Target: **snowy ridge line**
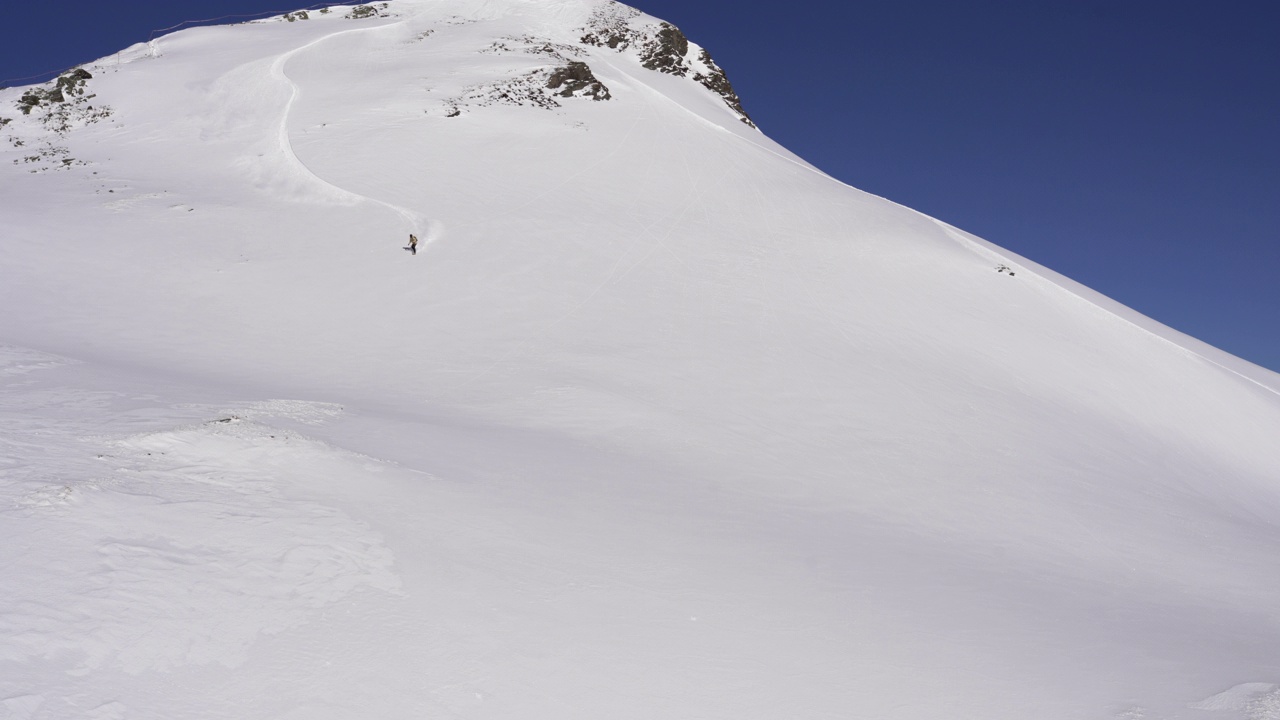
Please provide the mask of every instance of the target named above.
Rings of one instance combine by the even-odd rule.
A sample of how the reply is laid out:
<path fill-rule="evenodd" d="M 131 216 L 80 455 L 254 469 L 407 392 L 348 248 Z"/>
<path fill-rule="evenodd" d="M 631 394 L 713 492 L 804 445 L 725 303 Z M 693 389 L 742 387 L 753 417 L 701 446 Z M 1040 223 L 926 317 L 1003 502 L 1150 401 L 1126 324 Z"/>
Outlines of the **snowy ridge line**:
<path fill-rule="evenodd" d="M 287 83 L 290 89 L 290 96 L 282 112 L 279 130 L 280 148 L 285 155 L 317 182 L 336 192 L 340 197 L 344 196 L 356 202 L 370 202 L 381 205 L 395 212 L 405 220 L 411 233 L 422 233 L 424 247 L 436 239 L 430 231 L 432 224 L 423 217 L 409 209 L 389 202 L 350 191 L 326 180 L 317 174 L 298 157 L 293 149 L 288 130 L 288 120 L 293 107 L 300 93 L 297 85 L 287 74 L 285 66 L 294 56 L 325 41 L 345 34 L 383 29 L 406 22 L 402 20 L 397 23 L 353 28 L 325 35 L 287 52 L 276 58 L 271 67 L 272 76 Z"/>
<path fill-rule="evenodd" d="M 727 134 L 762 151 L 775 156 L 798 167 L 861 193 L 871 195 L 828 174 L 805 161 L 785 155 L 758 143 L 748 137 L 731 131 L 719 124 L 705 118 L 653 87 L 642 79 L 621 70 L 611 62 L 606 60 L 610 67 L 624 74 L 629 78 L 636 81 L 645 88 L 691 116 L 701 123 L 718 132 Z"/>
<path fill-rule="evenodd" d="M 13 83 L 21 83 L 28 80 L 35 80 L 36 82 L 30 84 L 38 84 L 49 81 L 62 74 L 78 67 L 82 67 L 83 63 L 79 63 L 57 70 L 44 72 L 29 76 L 13 78 L 0 79 L 0 89 L 7 89 L 14 86 Z"/>
<path fill-rule="evenodd" d="M 940 227 L 948 237 L 967 249 L 982 257 L 1000 262 L 1016 262 L 1025 268 L 1029 262 L 1021 259 L 1014 261 L 1006 254 L 962 236 L 957 228 L 924 213 L 891 200 L 859 189 L 808 164 L 788 157 L 735 133 L 729 133 L 739 140 L 811 172 L 858 192 L 867 194 L 895 205 L 927 219 Z M 1280 397 L 1280 390 L 1216 361 L 1197 351 L 1098 304 L 1047 277 L 1042 272 L 1028 271 L 1071 296 L 1123 321 L 1172 345 L 1195 357 L 1199 358 L 1262 388 Z M 724 127 L 714 126 L 722 132 L 728 132 Z M 682 106 L 690 114 L 697 115 Z M 702 121 L 714 125 L 699 116 Z"/>
<path fill-rule="evenodd" d="M 152 30 L 148 38 L 148 42 L 154 40 L 158 34 L 171 32 L 189 26 L 195 27 L 205 23 L 214 24 L 224 20 L 246 18 L 250 20 L 263 19 L 301 10 L 309 11 L 329 7 L 335 7 L 330 3 L 318 3 L 301 8 L 295 8 L 291 10 L 273 10 L 244 14 L 229 14 L 213 18 L 193 20 L 185 20 L 167 28 Z"/>
<path fill-rule="evenodd" d="M 188 26 L 197 27 L 219 23 L 224 20 L 246 18 L 250 20 L 268 18 L 299 10 L 311 11 L 327 7 L 335 7 L 330 3 L 318 3 L 302 8 L 295 8 L 291 10 L 274 10 L 248 14 L 233 14 L 204 19 L 186 20 L 169 27 L 151 30 L 145 43 L 154 49 L 157 35 L 166 34 Z M 0 79 L 0 89 L 14 87 L 13 83 L 21 83 L 28 80 L 37 81 L 29 84 L 38 84 L 49 81 L 66 72 L 95 62 L 99 62 L 106 58 L 100 58 L 84 63 L 77 63 L 58 70 L 54 70 L 23 77 Z M 122 50 L 114 54 L 119 55 Z"/>
<path fill-rule="evenodd" d="M 692 116 L 700 122 L 713 129 L 720 132 L 729 132 L 726 128 L 705 118 L 669 97 L 664 93 L 652 87 L 649 83 L 638 77 L 622 70 L 610 60 L 604 60 L 612 69 L 634 81 L 650 92 L 657 95 Z"/>
<path fill-rule="evenodd" d="M 958 234 L 959 230 L 938 219 L 884 197 L 868 193 L 826 173 L 810 164 L 785 155 L 760 144 L 745 136 L 731 132 L 722 126 L 704 118 L 641 80 L 637 80 L 647 89 L 696 118 L 700 122 L 794 165 L 851 189 L 883 200 L 927 219 L 944 231 L 945 235 L 972 252 L 984 258 L 1012 262 L 1009 256 Z M 1144 326 L 1075 292 L 1040 273 L 1032 273 L 1071 296 L 1123 321 L 1193 356 L 1205 361 L 1260 387 L 1280 397 L 1280 390 L 1227 366 L 1152 329 Z M 1026 268 L 1027 261 L 1017 261 Z M 609 63 L 613 69 L 618 70 L 613 64 Z"/>
<path fill-rule="evenodd" d="M 824 178 L 861 193 L 865 192 L 839 180 L 802 160 L 785 155 L 756 142 L 750 138 L 732 131 L 702 116 L 673 99 L 651 85 L 642 78 L 625 71 L 607 58 L 605 62 L 612 70 L 672 105 L 691 116 L 701 124 L 716 131 L 753 146 L 762 151 Z M 841 325 L 822 306 L 803 282 L 799 284 L 804 287 L 811 307 L 832 326 L 843 339 L 851 345 L 856 344 Z M 580 309 L 611 281 L 613 270 L 610 275 L 581 303 L 552 324 L 552 328 Z M 484 375 L 510 357 L 515 351 L 509 352 L 473 379 Z M 655 245 L 640 261 L 623 273 L 623 277 L 633 269 L 644 262 L 657 249 Z M 651 226 L 644 228 L 643 233 L 647 235 Z M 671 252 L 669 247 L 662 243 L 665 250 Z M 798 277 L 793 268 L 790 275 Z M 682 209 L 681 216 L 687 211 L 687 207 Z M 624 253 L 624 257 L 619 259 L 618 264 L 626 257 Z M 645 102 L 651 106 L 650 101 Z"/>
<path fill-rule="evenodd" d="M 951 238 L 980 256 L 1016 263 L 1022 266 L 1031 276 L 1036 277 L 1072 297 L 1091 306 L 1176 348 L 1191 356 L 1206 362 L 1262 388 L 1270 393 L 1280 396 L 1280 390 L 1211 358 L 1157 331 L 1100 304 L 1089 299 L 1047 276 L 1039 266 L 1027 269 L 1028 261 L 1016 261 L 983 244 L 961 234 L 963 231 L 935 218 L 924 215 L 943 230 Z M 1159 323 L 1159 321 L 1147 318 L 1153 322 Z M 1161 323 L 1161 327 L 1169 328 Z"/>

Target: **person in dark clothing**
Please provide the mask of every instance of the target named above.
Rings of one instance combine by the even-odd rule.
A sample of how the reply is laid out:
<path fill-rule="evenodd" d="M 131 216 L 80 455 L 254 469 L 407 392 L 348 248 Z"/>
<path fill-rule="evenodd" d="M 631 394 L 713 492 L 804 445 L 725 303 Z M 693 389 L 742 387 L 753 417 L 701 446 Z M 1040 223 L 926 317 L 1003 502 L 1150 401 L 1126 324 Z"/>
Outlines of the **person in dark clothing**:
<path fill-rule="evenodd" d="M 416 250 L 418 242 L 416 235 L 410 233 L 409 240 L 409 248 L 412 254 L 416 255 Z"/>

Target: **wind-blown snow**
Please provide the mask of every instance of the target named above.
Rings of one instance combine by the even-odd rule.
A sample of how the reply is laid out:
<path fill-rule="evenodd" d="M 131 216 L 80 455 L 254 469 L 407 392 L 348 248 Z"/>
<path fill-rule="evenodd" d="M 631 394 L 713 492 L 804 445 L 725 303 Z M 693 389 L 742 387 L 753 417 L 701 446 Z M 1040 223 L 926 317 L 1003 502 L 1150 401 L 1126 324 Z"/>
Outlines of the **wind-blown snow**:
<path fill-rule="evenodd" d="M 0 90 L 0 249 L 0 651 L 0 718 L 955 718 L 1280 719 L 1280 380 L 959 230 L 833 181 L 752 128 L 718 95 L 692 78 L 644 69 L 641 46 L 659 21 L 598 0 L 397 0 L 372 18 L 349 19 L 350 6 L 307 17 L 183 31 L 87 66 L 92 102 L 110 116 L 77 119 L 63 136 L 15 108 L 25 89 Z M 545 74 L 569 61 L 586 63 L 612 99 L 551 95 Z M 632 39 L 619 47 L 581 41 L 604 27 Z M 403 248 L 411 231 L 424 240 L 415 256 Z"/>

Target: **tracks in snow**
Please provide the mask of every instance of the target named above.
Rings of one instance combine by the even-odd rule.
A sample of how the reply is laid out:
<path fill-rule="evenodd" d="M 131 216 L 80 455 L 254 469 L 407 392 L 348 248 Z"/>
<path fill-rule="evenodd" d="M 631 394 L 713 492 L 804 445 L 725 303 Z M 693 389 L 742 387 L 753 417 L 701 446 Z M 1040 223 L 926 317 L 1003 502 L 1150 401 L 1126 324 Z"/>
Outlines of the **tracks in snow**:
<path fill-rule="evenodd" d="M 278 130 L 278 138 L 280 149 L 287 159 L 303 170 L 307 176 L 341 199 L 355 203 L 365 202 L 380 205 L 394 212 L 402 218 L 407 228 L 406 232 L 416 233 L 423 238 L 423 245 L 429 244 L 439 236 L 435 229 L 435 224 L 422 215 L 408 208 L 386 201 L 354 192 L 328 181 L 316 173 L 299 158 L 293 149 L 288 129 L 289 117 L 300 94 L 299 86 L 286 73 L 287 63 L 295 56 L 326 41 L 342 35 L 381 29 L 393 26 L 389 24 L 343 30 L 325 35 L 278 56 L 272 64 L 270 70 L 272 77 L 285 83 L 291 91 L 281 114 Z"/>

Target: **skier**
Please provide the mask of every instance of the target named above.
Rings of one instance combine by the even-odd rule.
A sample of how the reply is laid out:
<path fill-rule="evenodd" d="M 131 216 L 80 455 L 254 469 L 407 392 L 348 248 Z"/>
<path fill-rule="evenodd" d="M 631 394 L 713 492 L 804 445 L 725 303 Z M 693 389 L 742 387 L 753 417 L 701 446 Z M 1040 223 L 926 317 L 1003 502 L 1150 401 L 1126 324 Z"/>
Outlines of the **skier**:
<path fill-rule="evenodd" d="M 409 247 L 411 254 L 416 255 L 416 249 L 418 241 L 416 235 L 410 233 L 409 238 Z"/>

